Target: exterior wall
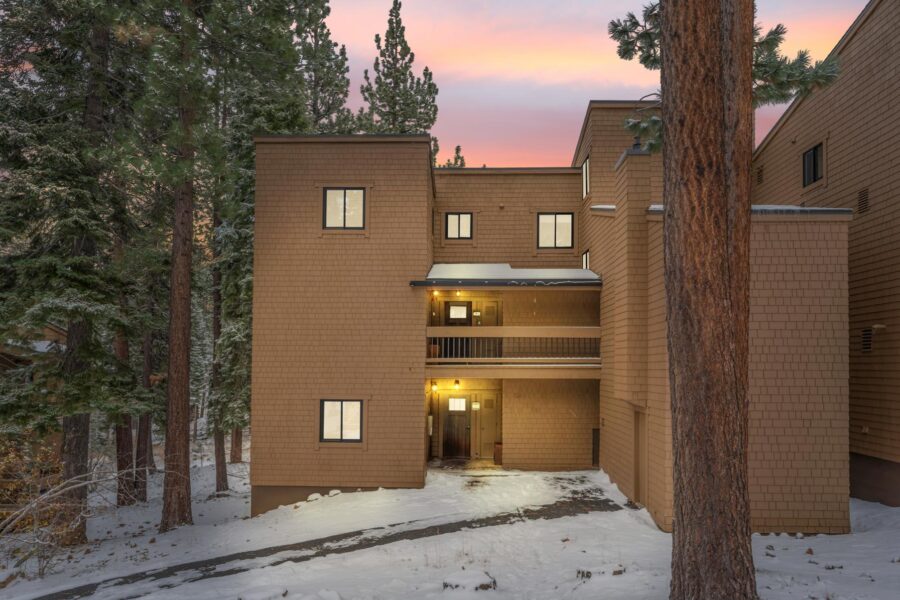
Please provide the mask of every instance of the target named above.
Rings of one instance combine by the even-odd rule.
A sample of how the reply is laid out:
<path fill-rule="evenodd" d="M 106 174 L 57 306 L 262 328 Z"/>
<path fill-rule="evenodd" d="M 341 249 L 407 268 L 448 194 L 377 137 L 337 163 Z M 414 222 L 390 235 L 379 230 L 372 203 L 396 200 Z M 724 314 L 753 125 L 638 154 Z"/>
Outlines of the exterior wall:
<path fill-rule="evenodd" d="M 841 532 L 848 529 L 846 417 L 847 406 L 846 309 L 847 216 L 754 216 L 751 245 L 750 483 L 754 530 L 767 531 Z M 601 466 L 630 498 L 638 495 L 662 529 L 671 530 L 673 501 L 670 403 L 668 385 L 661 213 L 647 213 L 655 186 L 650 181 L 661 173 L 654 157 L 630 150 L 618 165 L 615 210 L 590 215 L 583 241 L 600 251 L 592 252 L 592 264 L 604 281 L 601 316 L 604 375 L 600 383 Z M 646 423 L 646 464 L 638 466 L 636 419 Z"/>
<path fill-rule="evenodd" d="M 585 223 L 584 248 L 591 250 L 592 269 L 603 277 L 600 312 L 601 352 L 604 373 L 599 386 L 600 424 L 600 465 L 630 498 L 636 493 L 635 448 L 635 412 L 645 413 L 648 443 L 647 461 L 644 478 L 648 485 L 643 502 L 648 508 L 671 506 L 664 495 L 658 498 L 660 476 L 671 463 L 670 444 L 664 444 L 668 430 L 660 426 L 656 412 L 648 412 L 649 368 L 655 366 L 648 361 L 649 333 L 651 329 L 648 292 L 649 260 L 648 229 L 645 215 L 661 179 L 660 155 L 624 154 L 620 150 L 631 145 L 629 138 L 620 148 L 617 158 L 624 158 L 616 170 L 617 159 L 607 166 L 613 175 L 611 196 L 602 201 L 596 200 L 598 189 L 595 182 L 608 180 L 603 164 L 595 164 L 598 152 L 591 150 L 591 198 L 596 202 L 616 205 L 616 210 L 601 214 L 591 213 L 587 205 L 583 211 Z M 603 126 L 590 129 L 619 127 L 629 113 L 618 109 L 602 119 Z M 662 306 L 663 337 L 665 317 L 663 301 Z M 603 110 L 595 109 L 592 114 L 604 114 Z"/>
<path fill-rule="evenodd" d="M 578 245 L 578 236 L 581 180 L 580 171 L 567 168 L 558 169 L 513 171 L 501 169 L 435 169 L 436 200 L 433 218 L 435 263 L 508 263 L 515 267 L 581 267 L 581 260 Z M 572 249 L 537 249 L 537 216 L 539 212 L 574 212 L 575 222 L 573 227 L 574 243 Z M 448 211 L 473 212 L 473 240 L 445 240 L 445 215 Z"/>
<path fill-rule="evenodd" d="M 516 469 L 559 470 L 592 469 L 592 430 L 598 426 L 597 381 L 547 380 L 528 380 L 506 379 L 503 383 L 502 417 L 503 425 L 503 463 L 505 467 Z"/>
<path fill-rule="evenodd" d="M 821 207 L 844 207 L 857 209 L 860 193 L 867 190 L 869 210 L 855 214 L 849 230 L 849 260 L 850 452 L 892 462 L 894 476 L 900 478 L 900 394 L 900 196 L 900 149 L 895 142 L 900 133 L 900 125 L 895 118 L 882 118 L 885 107 L 895 105 L 900 94 L 900 78 L 896 69 L 885 69 L 884 57 L 900 53 L 900 43 L 894 33 L 900 25 L 900 3 L 889 0 L 873 0 L 835 50 L 842 71 L 836 82 L 794 103 L 784 118 L 760 146 L 754 157 L 754 167 L 762 172 L 762 181 L 754 186 L 753 197 L 756 203 L 786 202 Z M 824 144 L 824 179 L 803 189 L 802 185 L 802 153 L 820 142 Z M 888 498 L 877 490 L 878 483 L 865 475 L 876 471 L 853 469 L 854 491 L 870 499 Z M 875 331 L 871 353 L 861 351 L 861 331 L 874 325 L 887 326 Z"/>
<path fill-rule="evenodd" d="M 502 300 L 503 325 L 562 326 L 595 326 L 599 325 L 600 301 L 600 292 L 583 290 L 568 291 L 550 290 L 521 290 L 500 292 Z"/>
<path fill-rule="evenodd" d="M 409 281 L 425 276 L 431 264 L 427 223 L 431 215 L 428 138 L 346 143 L 327 138 L 262 139 L 257 142 L 257 168 L 254 273 L 253 367 L 251 424 L 254 433 L 251 474 L 257 508 L 265 506 L 265 486 L 284 501 L 284 487 L 297 487 L 299 497 L 310 488 L 422 487 L 424 480 L 425 433 L 424 360 L 423 344 L 426 321 L 418 316 L 427 304 L 424 289 L 409 287 Z M 366 188 L 366 231 L 360 232 L 322 230 L 323 186 L 360 186 Z M 321 399 L 362 399 L 364 403 L 363 443 L 319 443 L 319 407 Z"/>
<path fill-rule="evenodd" d="M 750 391 L 749 472 L 752 524 L 755 530 L 843 533 L 849 531 L 847 414 L 848 406 L 847 310 L 847 221 L 769 220 L 755 217 L 751 234 Z"/>

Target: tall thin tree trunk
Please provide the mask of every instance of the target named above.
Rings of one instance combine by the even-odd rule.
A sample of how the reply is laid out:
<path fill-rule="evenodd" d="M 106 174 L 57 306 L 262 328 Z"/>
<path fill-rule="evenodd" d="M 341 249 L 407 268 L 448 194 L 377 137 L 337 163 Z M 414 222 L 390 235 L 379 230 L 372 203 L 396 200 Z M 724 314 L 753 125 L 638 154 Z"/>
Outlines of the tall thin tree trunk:
<path fill-rule="evenodd" d="M 88 469 L 89 455 L 90 413 L 84 412 L 65 416 L 62 420 L 62 439 L 61 456 L 63 481 L 76 485 L 66 494 L 65 503 L 67 530 L 61 538 L 62 545 L 78 545 L 86 542 L 87 502 L 88 486 L 78 484 L 86 481 L 90 476 Z M 64 376 L 70 381 L 84 371 L 85 365 L 79 354 L 90 339 L 90 325 L 84 320 L 69 323 L 67 329 L 66 348 L 63 365 Z"/>
<path fill-rule="evenodd" d="M 152 427 L 151 416 L 149 412 L 139 415 L 136 447 L 134 492 L 136 501 L 147 502 L 147 471 L 152 459 Z M 153 337 L 152 333 L 148 331 L 143 334 L 142 345 L 142 369 L 141 382 L 143 387 L 148 390 L 151 388 L 151 376 L 153 368 L 153 359 L 152 355 Z"/>
<path fill-rule="evenodd" d="M 674 518 L 671 599 L 753 599 L 757 598 L 752 553 L 747 472 L 749 337 L 750 166 L 752 147 L 752 114 L 751 81 L 753 0 L 662 0 L 662 80 L 664 143 L 664 239 L 674 467 Z"/>
<path fill-rule="evenodd" d="M 190 468 L 190 400 L 191 288 L 194 184 L 193 175 L 194 150 L 193 137 L 196 98 L 186 78 L 178 90 L 178 108 L 181 140 L 177 151 L 182 180 L 175 185 L 175 189 L 170 298 L 169 338 L 169 358 L 168 362 L 164 492 L 160 531 L 166 531 L 180 525 L 192 523 Z M 180 35 L 180 59 L 183 66 L 189 69 L 195 45 L 194 5 L 190 0 L 181 0 L 183 30 Z"/>
<path fill-rule="evenodd" d="M 103 23 L 98 23 L 91 28 L 88 57 L 89 65 L 82 124 L 91 136 L 90 142 L 94 145 L 100 145 L 102 141 L 109 45 L 109 28 Z M 88 470 L 90 439 L 90 412 L 81 412 L 64 416 L 62 424 L 63 436 L 61 451 L 62 473 L 64 481 L 84 481 L 90 477 Z M 67 383 L 71 383 L 85 371 L 87 366 L 82 355 L 91 338 L 91 324 L 82 318 L 68 322 L 65 354 L 63 362 L 63 377 Z M 67 495 L 67 507 L 69 528 L 61 541 L 65 544 L 77 544 L 86 542 L 87 486 L 81 485 L 71 490 Z M 75 236 L 72 246 L 72 256 L 89 256 L 94 254 L 96 249 L 91 237 L 84 233 Z"/>
<path fill-rule="evenodd" d="M 135 500 L 134 488 L 135 484 L 135 463 L 132 419 L 130 414 L 120 414 L 117 419 L 115 426 L 115 433 L 117 476 L 117 506 L 125 506 L 134 504 Z M 128 339 L 125 330 L 121 327 L 117 327 L 113 343 L 114 354 L 123 369 L 130 370 L 130 353 Z M 125 238 L 124 223 L 114 247 L 114 260 L 119 263 L 124 262 L 124 250 Z M 125 306 L 125 297 L 119 300 L 124 310 Z"/>
<path fill-rule="evenodd" d="M 215 231 L 221 223 L 218 207 L 218 203 L 214 199 L 213 214 L 213 232 L 211 236 L 213 264 L 212 273 L 212 334 L 213 350 L 212 379 L 213 394 L 216 404 L 210 414 L 213 426 L 215 470 L 216 476 L 216 492 L 228 491 L 227 469 L 224 434 L 221 425 L 222 418 L 221 401 L 217 395 L 219 390 L 221 371 L 218 353 L 218 344 L 221 333 L 221 314 L 222 308 L 221 285 L 221 271 L 217 261 L 219 257 L 218 245 L 215 241 Z"/>
<path fill-rule="evenodd" d="M 117 476 L 117 506 L 127 506 L 135 503 L 134 485 L 135 481 L 135 468 L 132 417 L 127 414 L 123 414 L 118 417 L 115 429 Z"/>
<path fill-rule="evenodd" d="M 234 463 L 241 463 L 243 458 L 242 445 L 243 447 L 242 436 L 243 431 L 241 427 L 236 427 L 232 429 L 230 449 L 230 457 L 229 462 Z"/>

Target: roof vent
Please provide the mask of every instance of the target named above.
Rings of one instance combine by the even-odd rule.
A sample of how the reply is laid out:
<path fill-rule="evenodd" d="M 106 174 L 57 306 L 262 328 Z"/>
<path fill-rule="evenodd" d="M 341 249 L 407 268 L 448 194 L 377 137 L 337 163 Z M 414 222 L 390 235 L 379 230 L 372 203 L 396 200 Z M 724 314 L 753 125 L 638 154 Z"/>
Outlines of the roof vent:
<path fill-rule="evenodd" d="M 865 188 L 858 192 L 857 205 L 857 213 L 860 214 L 867 212 L 869 209 L 869 189 Z"/>
<path fill-rule="evenodd" d="M 867 353 L 872 352 L 873 342 L 873 328 L 865 328 L 862 330 L 861 343 L 861 348 L 862 352 Z"/>

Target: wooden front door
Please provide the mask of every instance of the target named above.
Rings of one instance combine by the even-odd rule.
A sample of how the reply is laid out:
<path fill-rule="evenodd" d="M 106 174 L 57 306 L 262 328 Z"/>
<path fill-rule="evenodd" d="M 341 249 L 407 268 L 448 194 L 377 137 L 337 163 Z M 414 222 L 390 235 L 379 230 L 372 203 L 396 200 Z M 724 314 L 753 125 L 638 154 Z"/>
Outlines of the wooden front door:
<path fill-rule="evenodd" d="M 443 442 L 443 458 L 469 458 L 469 402 L 467 397 L 449 397 L 448 402 L 448 410 L 444 421 Z"/>

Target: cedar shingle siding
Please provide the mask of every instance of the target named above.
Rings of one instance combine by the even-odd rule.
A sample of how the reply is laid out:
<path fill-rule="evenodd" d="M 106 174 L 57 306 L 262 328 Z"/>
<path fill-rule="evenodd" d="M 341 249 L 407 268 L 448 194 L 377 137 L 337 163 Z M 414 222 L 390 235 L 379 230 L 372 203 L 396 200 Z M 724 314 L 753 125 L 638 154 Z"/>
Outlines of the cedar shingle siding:
<path fill-rule="evenodd" d="M 849 449 L 860 468 L 850 473 L 854 494 L 868 499 L 900 504 L 900 196 L 900 145 L 900 125 L 895 118 L 882 118 L 887 107 L 896 106 L 900 95 L 900 73 L 893 62 L 883 60 L 900 52 L 896 32 L 900 25 L 900 3 L 890 0 L 872 0 L 833 52 L 840 65 L 840 77 L 831 85 L 795 102 L 759 147 L 753 159 L 756 169 L 765 168 L 765 179 L 753 186 L 753 201 L 801 204 L 810 207 L 844 207 L 856 211 L 849 230 Z M 802 152 L 820 143 L 824 144 L 824 178 L 808 187 L 802 185 Z"/>

